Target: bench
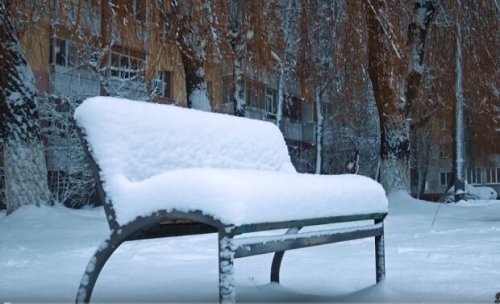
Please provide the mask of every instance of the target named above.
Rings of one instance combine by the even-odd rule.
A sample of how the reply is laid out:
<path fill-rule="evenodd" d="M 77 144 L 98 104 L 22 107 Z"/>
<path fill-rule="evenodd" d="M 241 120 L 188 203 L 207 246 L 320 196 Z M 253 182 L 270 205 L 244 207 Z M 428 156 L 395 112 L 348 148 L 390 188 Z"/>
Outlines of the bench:
<path fill-rule="evenodd" d="M 235 302 L 234 259 L 269 253 L 274 253 L 271 269 L 271 282 L 278 282 L 281 262 L 287 250 L 370 237 L 375 238 L 376 283 L 380 282 L 385 276 L 383 221 L 387 214 L 387 199 L 382 186 L 369 178 L 357 175 L 317 175 L 297 173 L 292 165 L 282 133 L 273 123 L 164 105 L 107 97 L 96 97 L 85 100 L 75 111 L 75 122 L 95 178 L 97 191 L 102 202 L 110 229 L 110 235 L 97 249 L 87 265 L 78 290 L 76 303 L 89 302 L 98 277 L 106 262 L 117 248 L 127 241 L 218 232 L 219 268 L 219 302 Z M 338 228 L 331 225 L 320 231 L 299 232 L 304 227 L 345 222 L 349 227 Z M 266 236 L 249 236 L 248 233 L 286 228 L 285 234 Z M 361 225 L 358 221 L 371 220 Z"/>

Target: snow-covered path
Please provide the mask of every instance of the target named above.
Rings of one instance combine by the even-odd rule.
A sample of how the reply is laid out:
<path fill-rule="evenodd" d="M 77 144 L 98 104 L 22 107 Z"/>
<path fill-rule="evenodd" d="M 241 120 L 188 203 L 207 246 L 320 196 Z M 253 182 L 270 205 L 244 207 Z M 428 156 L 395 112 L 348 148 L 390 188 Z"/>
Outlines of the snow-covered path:
<path fill-rule="evenodd" d="M 491 201 L 442 206 L 432 229 L 431 224 L 438 205 L 414 200 L 400 193 L 390 195 L 389 217 L 386 221 L 386 256 L 387 278 L 383 284 L 375 285 L 373 239 L 365 239 L 286 252 L 281 273 L 282 285 L 268 284 L 272 254 L 235 260 L 237 301 L 406 301 L 480 301 L 493 302 L 495 294 L 500 291 L 500 201 Z M 96 247 L 109 231 L 101 208 L 86 210 L 70 210 L 62 207 L 46 208 L 26 207 L 7 217 L 0 212 L 0 301 L 73 301 L 85 266 Z M 103 270 L 95 289 L 93 301 L 218 301 L 217 247 L 215 234 L 125 243 L 119 248 Z"/>

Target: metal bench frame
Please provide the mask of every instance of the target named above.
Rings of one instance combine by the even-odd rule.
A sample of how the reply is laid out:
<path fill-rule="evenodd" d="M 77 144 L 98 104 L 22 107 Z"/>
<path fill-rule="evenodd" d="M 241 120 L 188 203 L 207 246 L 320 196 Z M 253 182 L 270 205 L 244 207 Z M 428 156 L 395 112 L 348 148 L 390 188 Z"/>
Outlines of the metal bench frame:
<path fill-rule="evenodd" d="M 81 140 L 94 177 L 99 198 L 104 208 L 111 232 L 109 237 L 100 245 L 90 260 L 81 281 L 76 298 L 76 303 L 89 303 L 98 277 L 104 266 L 113 253 L 123 242 L 135 240 L 212 233 L 218 233 L 219 263 L 219 302 L 230 303 L 235 302 L 234 270 L 234 259 L 268 253 L 275 253 L 272 263 L 270 281 L 279 283 L 279 274 L 282 260 L 286 250 L 302 248 L 369 237 L 375 237 L 376 282 L 378 283 L 385 278 L 384 219 L 388 213 L 379 213 L 318 218 L 293 221 L 249 224 L 238 226 L 224 224 L 210 216 L 203 214 L 201 210 L 192 212 L 185 212 L 160 210 L 146 217 L 139 217 L 127 224 L 122 226 L 116 220 L 116 216 L 112 202 L 108 199 L 101 183 L 99 166 L 89 150 L 84 131 L 77 126 L 77 130 Z M 318 232 L 298 233 L 303 227 L 327 224 L 357 221 L 373 219 L 374 225 L 358 226 L 350 228 L 325 230 Z M 252 240 L 252 237 L 234 239 L 238 235 L 275 229 L 288 229 L 285 235 L 273 236 Z"/>

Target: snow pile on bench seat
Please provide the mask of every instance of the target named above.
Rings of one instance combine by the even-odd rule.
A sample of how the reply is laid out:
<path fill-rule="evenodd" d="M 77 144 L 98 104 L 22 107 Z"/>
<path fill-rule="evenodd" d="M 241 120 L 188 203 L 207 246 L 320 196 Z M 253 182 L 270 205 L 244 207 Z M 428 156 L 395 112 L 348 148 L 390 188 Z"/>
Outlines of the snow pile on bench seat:
<path fill-rule="evenodd" d="M 202 168 L 170 171 L 140 182 L 130 182 L 125 177 L 114 179 L 108 192 L 112 195 L 119 223 L 129 222 L 139 215 L 146 215 L 161 209 L 184 211 L 200 210 L 205 214 L 210 215 L 224 223 L 237 225 L 255 223 L 283 221 L 333 216 L 387 212 L 387 200 L 383 188 L 376 182 L 366 177 L 357 175 L 321 175 L 275 172 L 267 171 Z"/>
<path fill-rule="evenodd" d="M 326 176 L 298 174 L 292 166 L 282 134 L 274 124 L 266 122 L 169 106 L 105 97 L 95 97 L 85 101 L 75 112 L 75 118 L 79 126 L 83 128 L 92 153 L 100 168 L 104 188 L 115 209 L 118 222 L 122 225 L 134 220 L 138 215 L 146 216 L 158 210 L 201 211 L 225 223 L 235 225 L 303 219 L 332 216 L 387 212 L 387 201 L 384 190 L 378 183 L 366 177 L 354 175 Z"/>

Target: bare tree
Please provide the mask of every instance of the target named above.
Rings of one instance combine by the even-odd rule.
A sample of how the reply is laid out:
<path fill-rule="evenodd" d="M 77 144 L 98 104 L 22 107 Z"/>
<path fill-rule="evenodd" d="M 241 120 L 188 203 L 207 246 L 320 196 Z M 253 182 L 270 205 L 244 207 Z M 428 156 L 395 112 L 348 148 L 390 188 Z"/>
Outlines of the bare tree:
<path fill-rule="evenodd" d="M 40 116 L 44 123 L 42 127 L 42 131 L 46 139 L 45 149 L 45 153 L 47 157 L 47 164 L 50 169 L 48 176 L 49 180 L 49 186 L 51 193 L 51 201 L 62 203 L 68 207 L 77 208 L 87 205 L 94 204 L 93 199 L 95 194 L 94 181 L 91 171 L 86 160 L 82 146 L 74 125 L 73 116 L 74 110 L 80 104 L 76 101 L 68 98 L 58 98 L 53 95 L 47 95 L 45 94 L 40 96 Z"/>

